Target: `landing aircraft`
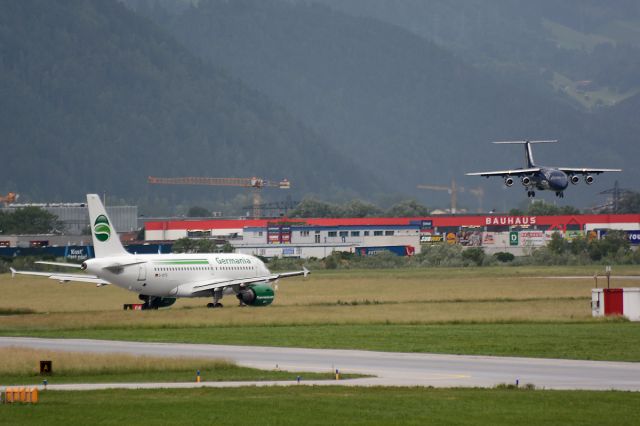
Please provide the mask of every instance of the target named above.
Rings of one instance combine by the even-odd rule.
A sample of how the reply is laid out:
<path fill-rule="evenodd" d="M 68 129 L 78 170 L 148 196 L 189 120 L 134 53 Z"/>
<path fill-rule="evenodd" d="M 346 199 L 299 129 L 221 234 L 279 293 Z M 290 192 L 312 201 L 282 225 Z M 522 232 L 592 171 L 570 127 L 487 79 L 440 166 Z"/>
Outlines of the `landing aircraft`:
<path fill-rule="evenodd" d="M 597 175 L 605 172 L 621 172 L 621 169 L 583 168 L 559 167 L 537 166 L 534 162 L 531 145 L 541 143 L 555 143 L 559 141 L 555 140 L 537 140 L 533 141 L 525 140 L 521 141 L 506 141 L 492 142 L 495 144 L 517 144 L 524 145 L 526 161 L 526 168 L 522 168 L 507 170 L 467 173 L 465 175 L 474 176 L 500 176 L 504 178 L 504 182 L 507 187 L 511 187 L 515 182 L 514 177 L 520 178 L 522 184 L 527 190 L 528 197 L 535 197 L 535 190 L 546 190 L 555 191 L 557 197 L 564 198 L 564 191 L 568 186 L 569 182 L 575 185 L 579 183 L 581 175 L 587 185 L 591 185 L 594 181 L 593 175 Z"/>
<path fill-rule="evenodd" d="M 86 272 L 75 274 L 11 270 L 13 277 L 17 274 L 43 276 L 62 282 L 76 281 L 92 283 L 101 286 L 113 284 L 139 294 L 139 299 L 144 302 L 143 309 L 154 309 L 171 306 L 179 297 L 213 297 L 213 302 L 207 304 L 208 308 L 218 308 L 223 306 L 220 301 L 224 295 L 234 294 L 239 300 L 241 305 L 264 306 L 271 304 L 275 296 L 272 284 L 282 277 L 307 276 L 310 272 L 305 268 L 300 271 L 272 274 L 261 260 L 253 256 L 240 254 L 219 253 L 211 254 L 164 254 L 142 255 L 131 254 L 124 249 L 100 199 L 97 194 L 87 194 L 87 199 L 95 254 L 95 258 L 86 260 L 81 264 L 73 264 L 60 262 L 35 262 L 42 264 L 76 268 Z"/>

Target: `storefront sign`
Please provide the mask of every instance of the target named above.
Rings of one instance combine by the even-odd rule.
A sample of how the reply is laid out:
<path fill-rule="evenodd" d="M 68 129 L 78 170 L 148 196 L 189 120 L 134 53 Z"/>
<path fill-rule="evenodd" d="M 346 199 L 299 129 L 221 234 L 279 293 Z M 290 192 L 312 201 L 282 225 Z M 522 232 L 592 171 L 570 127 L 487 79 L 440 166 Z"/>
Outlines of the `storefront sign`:
<path fill-rule="evenodd" d="M 530 225 L 536 225 L 537 216 L 490 216 L 485 218 L 485 225 L 500 225 L 507 226 Z"/>

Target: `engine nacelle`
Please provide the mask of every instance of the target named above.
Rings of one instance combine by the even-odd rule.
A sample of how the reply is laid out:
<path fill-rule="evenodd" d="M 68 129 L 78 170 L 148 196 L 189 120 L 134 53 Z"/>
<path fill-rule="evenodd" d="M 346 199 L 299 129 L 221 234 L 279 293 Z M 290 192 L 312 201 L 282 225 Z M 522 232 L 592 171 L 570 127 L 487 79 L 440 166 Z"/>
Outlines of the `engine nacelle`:
<path fill-rule="evenodd" d="M 531 183 L 531 179 L 529 177 L 525 176 L 521 179 L 523 185 L 525 186 L 529 186 Z"/>
<path fill-rule="evenodd" d="M 584 179 L 586 184 L 589 185 L 591 185 L 594 181 L 594 179 L 592 175 L 586 175 Z"/>
<path fill-rule="evenodd" d="M 274 291 L 272 287 L 268 285 L 254 285 L 250 287 L 242 290 L 237 294 L 237 298 L 243 303 L 247 305 L 254 306 L 265 306 L 270 305 L 273 301 L 275 297 Z"/>
<path fill-rule="evenodd" d="M 507 187 L 511 187 L 514 183 L 514 182 L 513 178 L 509 177 L 506 177 L 504 180 L 504 182 Z"/>
<path fill-rule="evenodd" d="M 570 177 L 570 180 L 572 184 L 577 185 L 579 182 L 580 178 L 578 176 L 574 175 Z"/>

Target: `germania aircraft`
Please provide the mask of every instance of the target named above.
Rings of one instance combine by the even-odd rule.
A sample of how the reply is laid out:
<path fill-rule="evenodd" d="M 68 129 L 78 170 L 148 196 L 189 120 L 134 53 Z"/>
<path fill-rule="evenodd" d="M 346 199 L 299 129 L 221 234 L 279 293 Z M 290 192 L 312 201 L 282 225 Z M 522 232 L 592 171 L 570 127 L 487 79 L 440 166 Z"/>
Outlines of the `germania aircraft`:
<path fill-rule="evenodd" d="M 557 197 L 564 198 L 564 191 L 568 186 L 569 182 L 575 185 L 579 183 L 581 175 L 587 185 L 591 185 L 594 181 L 593 175 L 597 175 L 605 172 L 619 172 L 623 170 L 619 169 L 587 168 L 556 167 L 538 166 L 534 162 L 531 145 L 539 143 L 556 143 L 558 140 L 540 140 L 534 141 L 525 140 L 521 141 L 508 141 L 492 142 L 495 144 L 520 144 L 525 146 L 526 168 L 522 168 L 507 170 L 467 173 L 465 175 L 474 176 L 500 176 L 504 178 L 504 182 L 507 187 L 511 187 L 515 182 L 514 177 L 520 178 L 522 184 L 527 190 L 528 197 L 535 197 L 535 190 L 546 190 L 555 191 Z"/>
<path fill-rule="evenodd" d="M 138 255 L 129 253 L 124 249 L 100 199 L 97 194 L 87 194 L 87 200 L 91 224 L 95 258 L 87 260 L 81 264 L 73 264 L 58 262 L 36 262 L 42 264 L 78 268 L 87 273 L 77 274 L 11 270 L 13 276 L 18 274 L 44 276 L 62 282 L 76 281 L 92 283 L 101 286 L 113 284 L 139 294 L 139 299 L 144 301 L 143 309 L 155 309 L 172 305 L 178 297 L 213 297 L 213 302 L 206 305 L 211 308 L 223 307 L 220 301 L 225 294 L 235 294 L 241 305 L 264 306 L 271 304 L 275 296 L 272 284 L 281 278 L 297 276 L 307 276 L 310 272 L 305 268 L 300 271 L 272 274 L 260 259 L 249 255 L 224 253 L 206 254 L 168 254 Z"/>

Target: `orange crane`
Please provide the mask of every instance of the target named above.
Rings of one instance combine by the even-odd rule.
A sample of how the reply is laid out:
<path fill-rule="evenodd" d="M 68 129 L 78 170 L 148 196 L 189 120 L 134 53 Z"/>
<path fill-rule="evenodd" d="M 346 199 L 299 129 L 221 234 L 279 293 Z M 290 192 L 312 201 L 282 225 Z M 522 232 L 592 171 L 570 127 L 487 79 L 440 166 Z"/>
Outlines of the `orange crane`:
<path fill-rule="evenodd" d="M 19 196 L 18 194 L 11 192 L 10 192 L 5 196 L 0 196 L 0 202 L 2 202 L 6 205 L 10 204 L 16 201 Z"/>
<path fill-rule="evenodd" d="M 451 196 L 451 213 L 455 215 L 457 208 L 457 200 L 458 192 L 463 192 L 467 191 L 476 197 L 478 201 L 479 205 L 479 212 L 482 212 L 482 203 L 484 195 L 484 191 L 482 187 L 474 188 L 466 188 L 461 186 L 457 186 L 456 183 L 455 178 L 452 178 L 451 184 L 450 186 L 436 185 L 430 185 L 426 184 L 417 186 L 418 189 L 425 189 L 432 190 L 447 191 Z"/>
<path fill-rule="evenodd" d="M 277 182 L 255 177 L 249 178 L 225 178 L 203 177 L 179 177 L 175 178 L 163 177 L 156 177 L 148 176 L 148 183 L 155 184 L 199 185 L 220 186 L 229 186 L 250 188 L 252 191 L 253 217 L 257 218 L 261 216 L 261 190 L 264 188 L 269 188 L 290 189 L 291 185 L 289 180 L 285 179 Z"/>

